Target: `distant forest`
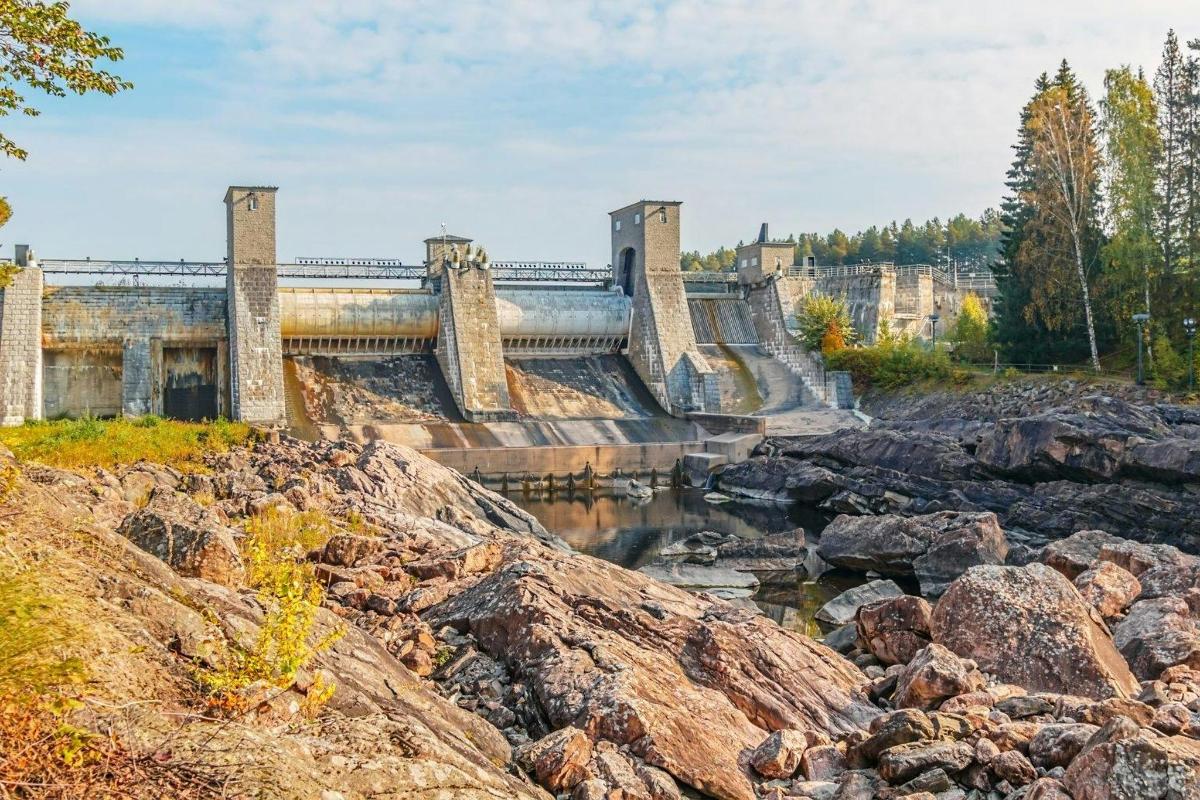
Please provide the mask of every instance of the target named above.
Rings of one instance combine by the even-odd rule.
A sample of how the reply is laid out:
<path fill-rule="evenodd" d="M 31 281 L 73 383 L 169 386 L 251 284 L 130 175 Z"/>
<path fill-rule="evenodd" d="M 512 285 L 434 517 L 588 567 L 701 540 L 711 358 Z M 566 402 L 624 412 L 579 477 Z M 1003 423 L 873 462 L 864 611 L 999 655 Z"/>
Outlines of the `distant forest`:
<path fill-rule="evenodd" d="M 907 219 L 903 222 L 870 227 L 850 235 L 837 228 L 828 234 L 808 233 L 787 236 L 787 241 L 796 243 L 794 263 L 803 263 L 807 257 L 814 256 L 818 265 L 842 265 L 874 262 L 919 263 L 944 265 L 948 262 L 984 271 L 997 256 L 1002 227 L 1000 213 L 989 208 L 977 219 L 960 213 L 945 223 L 936 217 L 918 225 Z M 683 252 L 681 256 L 681 268 L 686 271 L 729 271 L 735 268 L 735 249 L 720 247 L 716 251 L 703 255 L 698 251 Z"/>

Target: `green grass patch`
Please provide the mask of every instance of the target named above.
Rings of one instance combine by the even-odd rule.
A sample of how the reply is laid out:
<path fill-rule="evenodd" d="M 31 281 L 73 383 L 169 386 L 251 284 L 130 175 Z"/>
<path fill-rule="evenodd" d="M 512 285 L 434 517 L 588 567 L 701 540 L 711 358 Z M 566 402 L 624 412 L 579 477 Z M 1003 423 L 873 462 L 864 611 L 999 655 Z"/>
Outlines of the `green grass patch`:
<path fill-rule="evenodd" d="M 166 420 L 150 415 L 137 418 L 103 420 L 91 418 L 31 421 L 22 426 L 0 429 L 0 442 L 9 448 L 19 460 L 40 462 L 49 466 L 71 469 L 93 467 L 109 468 L 145 460 L 172 466 L 187 471 L 203 470 L 203 456 L 208 453 L 223 452 L 246 443 L 252 434 L 249 426 L 224 420 L 200 423 Z"/>

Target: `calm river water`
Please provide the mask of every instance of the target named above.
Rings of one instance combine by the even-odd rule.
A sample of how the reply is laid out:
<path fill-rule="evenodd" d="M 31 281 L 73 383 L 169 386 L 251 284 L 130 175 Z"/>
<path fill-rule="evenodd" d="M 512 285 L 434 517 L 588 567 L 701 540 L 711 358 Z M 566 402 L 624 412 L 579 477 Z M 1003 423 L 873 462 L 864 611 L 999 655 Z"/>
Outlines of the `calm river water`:
<path fill-rule="evenodd" d="M 552 497 L 512 493 L 508 497 L 538 518 L 543 525 L 577 550 L 635 570 L 654 561 L 663 547 L 705 529 L 750 538 L 804 527 L 810 544 L 829 519 L 822 512 L 797 506 L 733 503 L 714 505 L 703 500 L 704 490 L 667 490 L 643 500 L 623 496 L 559 493 Z M 752 601 L 779 624 L 812 635 L 821 635 L 812 615 L 825 603 L 845 589 L 862 582 L 862 577 L 828 572 L 813 580 L 802 570 L 796 572 L 759 574 L 762 584 Z"/>

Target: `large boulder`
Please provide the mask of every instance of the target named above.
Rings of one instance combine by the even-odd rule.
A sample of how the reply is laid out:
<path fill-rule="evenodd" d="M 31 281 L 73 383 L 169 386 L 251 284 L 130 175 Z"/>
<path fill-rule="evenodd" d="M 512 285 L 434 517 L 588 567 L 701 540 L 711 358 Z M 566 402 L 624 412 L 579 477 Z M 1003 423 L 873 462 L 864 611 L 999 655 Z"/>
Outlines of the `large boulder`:
<path fill-rule="evenodd" d="M 434 630 L 446 624 L 475 636 L 482 650 L 503 661 L 535 696 L 551 727 L 576 726 L 594 738 L 626 746 L 634 755 L 710 796 L 724 800 L 753 800 L 755 793 L 746 769 L 747 755 L 772 731 L 787 728 L 839 737 L 864 727 L 878 712 L 860 691 L 867 681 L 860 671 L 832 650 L 748 611 L 666 585 L 591 557 L 558 553 L 526 539 L 510 541 L 501 567 L 483 578 L 464 578 L 447 600 L 423 613 Z"/>
<path fill-rule="evenodd" d="M 1143 680 L 1155 680 L 1166 668 L 1177 665 L 1200 667 L 1200 624 L 1196 619 L 1194 607 L 1200 607 L 1200 590 L 1192 589 L 1183 597 L 1166 597 L 1139 601 L 1133 605 L 1127 617 L 1118 624 L 1114 631 L 1114 641 L 1135 674 Z"/>
<path fill-rule="evenodd" d="M 1084 600 L 1094 607 L 1105 619 L 1110 619 L 1122 613 L 1141 592 L 1141 585 L 1137 577 L 1125 569 L 1110 561 L 1097 561 L 1095 565 L 1079 575 L 1074 582 Z"/>
<path fill-rule="evenodd" d="M 882 515 L 878 516 L 840 516 L 827 526 L 821 535 L 817 548 L 818 555 L 836 566 L 896 576 L 916 576 L 920 582 L 922 594 L 940 595 L 952 580 L 969 568 L 981 564 L 1003 564 L 1009 548 L 995 514 L 988 512 L 944 512 L 917 516 Z"/>
<path fill-rule="evenodd" d="M 1089 747 L 1070 763 L 1063 781 L 1075 800 L 1169 800 L 1200 797 L 1200 742 L 1181 736 L 1150 738 L 1137 735 Z"/>
<path fill-rule="evenodd" d="M 1040 561 L 1056 569 L 1072 581 L 1087 570 L 1099 559 L 1102 548 L 1108 545 L 1119 544 L 1125 540 L 1101 530 L 1082 530 L 1064 538 L 1050 542 L 1041 550 Z"/>
<path fill-rule="evenodd" d="M 592 743 L 584 731 L 568 726 L 552 733 L 530 746 L 527 757 L 540 783 L 553 792 L 567 791 L 588 777 L 587 768 L 593 754 Z"/>
<path fill-rule="evenodd" d="M 769 779 L 782 779 L 792 777 L 800 767 L 802 757 L 809 743 L 804 732 L 790 729 L 774 732 L 750 754 L 750 763 L 758 774 Z"/>
<path fill-rule="evenodd" d="M 931 643 L 913 659 L 899 675 L 893 701 L 898 708 L 934 709 L 944 700 L 954 696 L 982 690 L 986 681 L 972 661 L 960 658 L 943 646 Z"/>
<path fill-rule="evenodd" d="M 165 486 L 155 486 L 145 507 L 130 514 L 121 522 L 118 531 L 140 548 L 158 557 L 184 576 L 199 578 L 231 587 L 241 586 L 244 578 L 244 571 L 234 531 L 223 524 L 215 514 L 197 503 L 188 496 Z"/>
<path fill-rule="evenodd" d="M 907 664 L 916 654 L 930 643 L 930 622 L 932 610 L 930 604 L 922 598 L 907 595 L 872 602 L 858 609 L 855 621 L 858 640 L 884 664 Z"/>
<path fill-rule="evenodd" d="M 1062 479 L 1084 483 L 1113 481 L 1120 473 L 1128 451 L 1146 435 L 1159 436 L 1167 432 L 1166 427 L 1137 408 L 1115 398 L 1093 398 L 1089 408 L 1069 409 L 1059 408 L 1028 416 L 998 420 L 989 433 L 982 435 L 975 455 L 979 462 L 997 474 L 1027 482 L 1042 482 Z"/>
<path fill-rule="evenodd" d="M 1059 572 L 1042 564 L 1031 564 L 1025 567 L 974 566 L 954 583 L 936 605 L 931 622 L 932 638 L 960 656 L 974 660 L 980 669 L 1028 690 L 1080 695 L 1094 699 L 1135 696 L 1140 687 L 1097 614 L 1083 600 L 1073 585 Z"/>
<path fill-rule="evenodd" d="M 848 589 L 826 603 L 814 615 L 815 619 L 828 625 L 841 626 L 853 622 L 859 609 L 866 605 L 884 599 L 903 597 L 903 592 L 897 584 L 889 580 L 875 580 L 868 583 Z"/>

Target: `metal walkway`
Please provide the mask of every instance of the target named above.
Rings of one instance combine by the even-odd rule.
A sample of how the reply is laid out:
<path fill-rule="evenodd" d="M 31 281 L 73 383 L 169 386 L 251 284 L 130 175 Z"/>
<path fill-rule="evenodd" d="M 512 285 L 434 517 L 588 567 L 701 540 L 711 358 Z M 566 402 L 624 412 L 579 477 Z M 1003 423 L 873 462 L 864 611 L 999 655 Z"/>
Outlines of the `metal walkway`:
<path fill-rule="evenodd" d="M 428 274 L 425 264 L 406 264 L 396 259 L 340 258 L 297 258 L 295 262 L 276 265 L 280 278 L 327 279 L 363 279 L 424 280 Z M 102 275 L 220 276 L 226 275 L 226 261 L 192 261 L 69 259 L 44 259 L 37 262 L 44 272 L 53 274 Z M 590 268 L 584 262 L 545 262 L 497 261 L 490 264 L 494 280 L 501 282 L 528 283 L 556 282 L 602 284 L 612 279 L 609 269 Z"/>

